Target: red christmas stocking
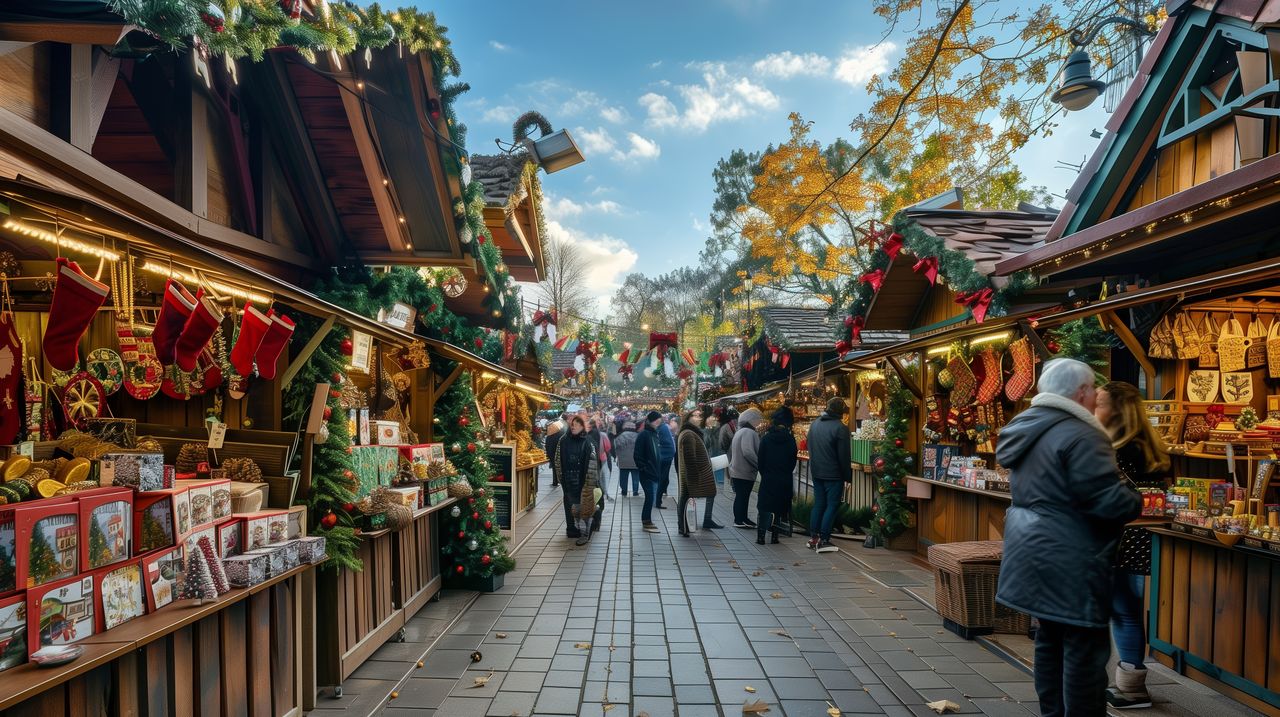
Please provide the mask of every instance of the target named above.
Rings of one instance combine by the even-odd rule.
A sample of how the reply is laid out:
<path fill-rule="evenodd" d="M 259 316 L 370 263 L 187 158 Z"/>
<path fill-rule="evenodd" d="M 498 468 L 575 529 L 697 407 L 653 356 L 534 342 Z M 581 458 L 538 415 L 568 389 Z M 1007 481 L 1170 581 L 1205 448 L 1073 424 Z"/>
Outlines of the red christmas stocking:
<path fill-rule="evenodd" d="M 982 369 L 982 377 L 977 390 L 977 403 L 985 404 L 999 397 L 1002 381 L 1002 373 L 999 359 L 994 348 L 987 348 L 980 352 L 979 359 Z"/>
<path fill-rule="evenodd" d="M 260 377 L 270 380 L 275 378 L 278 358 L 292 336 L 295 326 L 294 322 L 287 317 L 273 311 L 268 314 L 271 320 L 271 324 L 258 349 L 256 356 L 256 362 Z"/>
<path fill-rule="evenodd" d="M 200 292 L 197 296 L 197 304 L 189 317 L 175 345 L 175 355 L 176 363 L 182 371 L 189 372 L 195 369 L 199 354 L 209 342 L 220 323 L 221 311 L 213 301 Z"/>
<path fill-rule="evenodd" d="M 1009 353 L 1012 359 L 1013 372 L 1005 386 L 1005 395 L 1009 401 L 1016 402 L 1022 399 L 1035 383 L 1035 356 L 1028 338 L 1024 337 L 1009 345 Z"/>
<path fill-rule="evenodd" d="M 174 365 L 176 344 L 184 328 L 196 305 L 196 300 L 179 282 L 169 279 L 166 283 L 163 302 L 159 311 L 152 337 L 152 341 L 162 366 Z"/>
<path fill-rule="evenodd" d="M 15 328 L 15 317 L 10 313 L 6 312 L 0 315 L 0 444 L 10 445 L 16 443 L 18 437 L 23 431 L 25 420 L 24 400 L 25 396 L 21 386 L 23 359 L 22 346 Z"/>
<path fill-rule="evenodd" d="M 230 360 L 237 373 L 242 377 L 248 377 L 253 375 L 255 357 L 272 323 L 271 318 L 246 302 L 243 310 L 239 333 L 235 344 L 230 354 Z"/>
<path fill-rule="evenodd" d="M 977 380 L 968 363 L 960 355 L 955 355 L 950 360 L 947 367 L 952 375 L 954 383 L 951 396 L 951 403 L 953 408 L 961 408 L 971 404 L 975 396 L 977 385 Z"/>
<path fill-rule="evenodd" d="M 43 337 L 43 350 L 46 359 L 53 368 L 63 371 L 70 371 L 78 362 L 78 344 L 98 310 L 104 304 L 109 291 L 109 287 L 85 275 L 76 263 L 59 256 L 57 260 L 58 272 L 53 299 L 49 312 L 48 324 Z"/>

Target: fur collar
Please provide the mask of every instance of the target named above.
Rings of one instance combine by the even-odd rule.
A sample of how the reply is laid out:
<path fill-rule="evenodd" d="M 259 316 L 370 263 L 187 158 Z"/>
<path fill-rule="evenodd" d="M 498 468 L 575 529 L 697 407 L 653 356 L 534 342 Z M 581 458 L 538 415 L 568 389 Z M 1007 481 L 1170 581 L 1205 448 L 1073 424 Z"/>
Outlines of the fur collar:
<path fill-rule="evenodd" d="M 1072 400 L 1065 397 L 1049 393 L 1040 393 L 1032 398 L 1031 405 L 1059 410 L 1067 413 L 1089 425 L 1105 435 L 1108 435 L 1105 429 L 1095 416 L 1081 405 Z"/>

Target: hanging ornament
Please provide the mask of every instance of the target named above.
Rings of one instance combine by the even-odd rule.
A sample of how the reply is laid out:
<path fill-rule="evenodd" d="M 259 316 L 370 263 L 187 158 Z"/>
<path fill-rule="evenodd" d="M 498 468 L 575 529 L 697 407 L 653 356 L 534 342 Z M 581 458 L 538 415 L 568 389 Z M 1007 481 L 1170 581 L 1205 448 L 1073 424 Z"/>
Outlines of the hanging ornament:
<path fill-rule="evenodd" d="M 473 520 L 479 520 L 480 516 L 481 515 L 477 512 L 473 512 L 471 516 Z"/>
<path fill-rule="evenodd" d="M 487 519 L 484 523 L 484 526 L 487 531 L 488 530 L 492 529 L 492 522 L 488 520 Z"/>
<path fill-rule="evenodd" d="M 465 537 L 465 531 L 464 531 L 459 530 L 457 535 L 457 539 L 462 541 Z"/>
<path fill-rule="evenodd" d="M 456 442 L 451 445 L 451 452 L 456 453 L 460 452 L 462 450 L 461 443 Z"/>
<path fill-rule="evenodd" d="M 461 513 L 460 506 L 454 505 L 450 511 L 450 515 L 455 518 L 460 517 Z"/>
<path fill-rule="evenodd" d="M 459 426 L 465 427 L 469 426 L 470 420 L 465 416 L 463 416 L 458 419 Z"/>
<path fill-rule="evenodd" d="M 953 375 L 949 369 L 944 368 L 939 371 L 937 375 L 937 379 L 940 386 L 944 389 L 951 389 L 954 385 L 954 379 Z"/>
<path fill-rule="evenodd" d="M 449 274 L 442 282 L 442 287 L 446 296 L 450 298 L 457 298 L 463 295 L 466 291 L 468 287 L 468 283 L 465 277 L 459 272 L 456 271 Z"/>
<path fill-rule="evenodd" d="M 477 495 L 483 498 L 486 494 L 486 489 L 482 488 L 478 488 L 480 489 L 477 489 Z"/>
<path fill-rule="evenodd" d="M 483 565 L 489 565 L 492 561 L 491 557 L 487 554 L 481 556 L 481 561 Z"/>
<path fill-rule="evenodd" d="M 327 406 L 323 409 L 322 416 L 325 421 L 331 420 L 332 412 L 332 408 Z"/>
<path fill-rule="evenodd" d="M 338 521 L 338 517 L 334 512 L 330 511 L 320 519 L 321 525 L 326 529 L 333 529 L 336 525 Z"/>
<path fill-rule="evenodd" d="M 885 518 L 879 518 L 878 522 L 880 526 L 885 526 L 887 522 Z"/>
<path fill-rule="evenodd" d="M 885 463 L 885 459 L 882 457 L 876 457 L 873 462 L 874 467 L 878 470 L 883 470 Z"/>
<path fill-rule="evenodd" d="M 349 338 L 344 338 L 340 344 L 340 349 L 342 354 L 348 356 L 352 356 L 354 348 L 352 340 Z"/>
<path fill-rule="evenodd" d="M 348 502 L 343 504 L 343 511 L 348 513 L 352 513 L 356 507 L 354 503 Z"/>
<path fill-rule="evenodd" d="M 330 436 L 329 428 L 327 423 L 322 423 L 314 437 L 314 443 L 320 445 L 326 444 Z"/>
<path fill-rule="evenodd" d="M 252 429 L 254 424 L 253 419 L 249 417 L 247 417 L 242 420 L 242 427 L 246 429 Z"/>
<path fill-rule="evenodd" d="M 904 446 L 904 442 L 903 439 L 899 438 L 894 438 L 894 446 L 900 448 Z"/>
<path fill-rule="evenodd" d="M 486 512 L 490 513 L 494 512 L 494 505 L 490 502 L 486 507 Z"/>
<path fill-rule="evenodd" d="M 460 575 L 464 573 L 464 567 L 460 564 L 455 567 L 455 572 Z"/>
<path fill-rule="evenodd" d="M 470 505 L 474 505 L 476 501 L 475 497 L 471 497 L 469 498 L 468 499 L 468 504 Z"/>
<path fill-rule="evenodd" d="M 341 373 L 337 372 L 334 372 L 331 377 L 332 383 L 340 385 L 343 381 L 343 377 Z"/>
<path fill-rule="evenodd" d="M 1051 353 L 1056 354 L 1060 352 L 1061 348 L 1060 344 L 1056 340 L 1050 339 L 1046 342 L 1046 347 Z"/>
<path fill-rule="evenodd" d="M 472 538 L 467 544 L 468 550 L 473 551 L 477 550 L 479 546 L 478 542 Z"/>
<path fill-rule="evenodd" d="M 915 458 L 911 455 L 907 455 L 904 459 L 904 465 L 909 468 L 913 466 L 915 462 Z"/>
<path fill-rule="evenodd" d="M 473 453 L 473 454 L 477 451 L 477 447 L 475 443 L 468 443 L 467 448 L 468 452 Z"/>

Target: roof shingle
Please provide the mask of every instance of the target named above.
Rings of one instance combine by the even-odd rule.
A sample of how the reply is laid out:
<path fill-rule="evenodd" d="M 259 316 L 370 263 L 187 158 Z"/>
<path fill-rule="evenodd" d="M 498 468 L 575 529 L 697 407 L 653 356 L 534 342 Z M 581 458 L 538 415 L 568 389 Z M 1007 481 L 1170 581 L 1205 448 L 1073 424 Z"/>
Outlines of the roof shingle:
<path fill-rule="evenodd" d="M 472 172 L 472 180 L 482 182 L 487 205 L 506 207 L 514 195 L 519 202 L 526 190 L 522 181 L 523 168 L 527 158 L 522 155 L 472 155 L 468 159 Z"/>

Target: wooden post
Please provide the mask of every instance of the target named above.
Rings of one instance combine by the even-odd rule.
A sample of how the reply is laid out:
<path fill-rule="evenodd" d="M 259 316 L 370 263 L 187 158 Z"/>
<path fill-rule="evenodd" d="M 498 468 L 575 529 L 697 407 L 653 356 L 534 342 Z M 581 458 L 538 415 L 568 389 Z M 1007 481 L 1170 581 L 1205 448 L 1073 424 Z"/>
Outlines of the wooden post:
<path fill-rule="evenodd" d="M 1100 316 L 1106 329 L 1108 323 L 1111 329 L 1135 358 L 1146 376 L 1146 394 L 1148 399 L 1158 398 L 1156 391 L 1157 371 L 1138 340 L 1124 322 L 1120 320 L 1113 310 L 1106 310 Z"/>
<path fill-rule="evenodd" d="M 316 385 L 312 403 L 303 437 L 301 465 L 299 483 L 296 494 L 297 499 L 306 499 L 309 495 L 312 483 L 312 463 L 314 444 L 314 437 L 324 420 L 323 413 L 327 400 L 330 383 L 325 382 Z"/>
<path fill-rule="evenodd" d="M 316 350 L 332 328 L 336 319 L 336 315 L 329 315 L 320 328 L 308 341 L 286 369 L 281 376 L 281 387 L 287 386 L 297 374 L 301 368 Z"/>

